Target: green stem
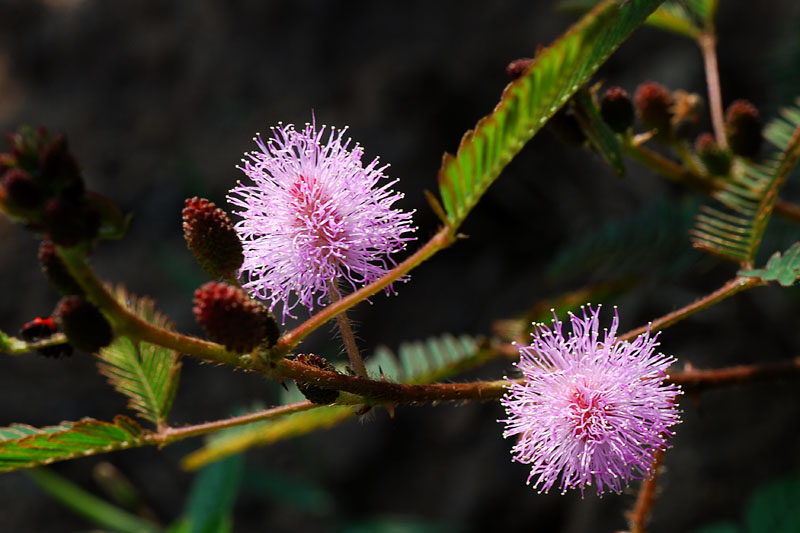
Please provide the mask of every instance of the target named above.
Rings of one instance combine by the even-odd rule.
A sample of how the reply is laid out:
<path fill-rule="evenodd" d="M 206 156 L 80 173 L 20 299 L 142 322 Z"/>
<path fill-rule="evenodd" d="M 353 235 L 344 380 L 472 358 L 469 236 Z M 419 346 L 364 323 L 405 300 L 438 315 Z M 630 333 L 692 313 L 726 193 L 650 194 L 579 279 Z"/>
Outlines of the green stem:
<path fill-rule="evenodd" d="M 647 331 L 656 332 L 664 329 L 694 314 L 736 294 L 741 291 L 767 284 L 758 278 L 735 277 L 715 291 L 698 299 L 690 304 L 657 319 L 645 326 L 640 327 L 618 336 L 618 340 L 632 340 Z"/>

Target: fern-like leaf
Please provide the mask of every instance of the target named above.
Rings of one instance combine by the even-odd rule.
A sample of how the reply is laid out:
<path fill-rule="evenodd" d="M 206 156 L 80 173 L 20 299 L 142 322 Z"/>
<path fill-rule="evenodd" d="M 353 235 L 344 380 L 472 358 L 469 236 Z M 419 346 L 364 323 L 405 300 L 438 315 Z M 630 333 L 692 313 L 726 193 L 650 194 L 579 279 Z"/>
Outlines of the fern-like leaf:
<path fill-rule="evenodd" d="M 491 355 L 489 350 L 482 349 L 481 343 L 468 336 L 443 335 L 423 342 L 403 343 L 396 354 L 386 348 L 379 348 L 366 364 L 368 371 L 372 377 L 410 384 L 428 383 L 447 378 L 482 363 Z M 344 405 L 332 405 L 315 407 L 277 419 L 273 419 L 225 431 L 211 438 L 205 447 L 185 457 L 182 462 L 183 467 L 192 470 L 255 446 L 265 446 L 281 440 L 306 434 L 319 429 L 329 428 L 353 417 L 360 406 Z M 284 404 L 302 399 L 302 395 L 293 386 L 283 399 Z"/>
<path fill-rule="evenodd" d="M 17 424 L 0 430 L 0 472 L 8 471 L 36 466 L 73 458 L 141 446 L 147 443 L 147 435 L 134 420 L 121 415 L 114 418 L 113 423 L 87 419 L 76 422 L 65 422 L 57 426 L 36 429 L 30 426 Z"/>
<path fill-rule="evenodd" d="M 776 281 L 783 286 L 791 286 L 800 279 L 800 242 L 797 242 L 782 254 L 779 251 L 773 254 L 763 269 L 749 270 L 743 270 L 739 272 L 739 276 L 759 278 L 766 282 Z"/>
<path fill-rule="evenodd" d="M 601 116 L 599 109 L 588 90 L 579 90 L 573 98 L 576 111 L 575 115 L 582 130 L 589 141 L 618 177 L 624 177 L 626 172 L 622 150 L 622 145 L 618 136 L 610 127 Z"/>
<path fill-rule="evenodd" d="M 694 246 L 717 256 L 740 263 L 745 268 L 750 267 L 754 261 L 780 189 L 800 159 L 800 107 L 794 107 L 783 110 L 780 117 L 770 122 L 764 131 L 764 136 L 780 150 L 763 164 L 745 160 L 732 173 L 732 179 L 712 195 L 725 207 L 721 208 L 704 206 L 697 217 L 695 226 L 691 233 Z M 796 103 L 800 106 L 800 98 Z"/>
<path fill-rule="evenodd" d="M 145 342 L 135 342 L 124 336 L 118 336 L 112 344 L 100 351 L 100 370 L 108 379 L 115 389 L 129 398 L 129 407 L 134 410 L 142 417 L 160 428 L 164 426 L 177 388 L 180 370 L 179 353 Z M 117 299 L 143 320 L 161 328 L 173 329 L 166 317 L 157 311 L 153 301 L 147 298 L 137 298 L 128 294 L 121 286 L 116 292 Z"/>
<path fill-rule="evenodd" d="M 503 169 L 527 142 L 590 77 L 621 43 L 661 4 L 662 0 L 626 0 L 622 2 L 608 0 L 597 6 L 550 46 L 539 53 L 524 74 L 506 87 L 500 101 L 491 114 L 481 119 L 474 129 L 465 134 L 455 155 L 445 154 L 438 177 L 441 197 L 449 228 L 455 231 Z"/>

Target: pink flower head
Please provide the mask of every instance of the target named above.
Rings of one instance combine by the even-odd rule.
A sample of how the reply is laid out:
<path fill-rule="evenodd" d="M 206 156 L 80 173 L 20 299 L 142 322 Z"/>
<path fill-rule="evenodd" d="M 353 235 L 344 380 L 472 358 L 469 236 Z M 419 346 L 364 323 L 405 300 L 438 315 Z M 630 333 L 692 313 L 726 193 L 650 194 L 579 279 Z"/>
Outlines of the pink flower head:
<path fill-rule="evenodd" d="M 667 369 L 676 359 L 655 352 L 658 335 L 650 336 L 649 330 L 631 342 L 616 340 L 619 319 L 616 311 L 610 330 L 605 330 L 601 341 L 599 334 L 599 305 L 596 310 L 583 308 L 583 318 L 570 314 L 572 332 L 563 337 L 561 322 L 555 316 L 552 330 L 543 324 L 537 324 L 531 345 L 520 348 L 520 362 L 516 365 L 523 373 L 522 383 L 512 381 L 502 401 L 507 415 L 504 437 L 519 436 L 512 452 L 514 461 L 532 465 L 527 482 L 542 492 L 548 492 L 556 482 L 563 493 L 568 489 L 579 488 L 583 494 L 584 488 L 595 483 L 599 495 L 607 489 L 619 493 L 630 480 L 650 475 L 655 451 L 667 448 L 666 438 L 674 434 L 669 428 L 680 422 L 675 400 L 680 391 L 676 385 L 664 383 Z"/>
<path fill-rule="evenodd" d="M 377 279 L 396 264 L 392 256 L 404 249 L 411 237 L 405 235 L 416 230 L 411 225 L 411 214 L 391 206 L 404 196 L 390 189 L 398 180 L 387 181 L 383 172 L 389 165 L 380 166 L 377 157 L 364 168 L 362 164 L 363 149 L 344 137 L 347 128 L 338 130 L 331 128 L 325 141 L 325 125 L 318 132 L 313 122 L 298 132 L 293 125 L 272 127 L 272 137 L 265 141 L 259 135 L 254 139 L 260 150 L 247 153 L 240 168 L 251 181 L 250 185 L 240 183 L 229 192 L 228 199 L 243 219 L 234 226 L 244 246 L 244 260 L 240 272 L 244 287 L 260 299 L 271 301 L 270 309 L 282 301 L 284 320 L 298 303 L 310 309 L 323 303 L 332 291 L 338 292 L 338 282 L 344 281 L 354 288 Z"/>

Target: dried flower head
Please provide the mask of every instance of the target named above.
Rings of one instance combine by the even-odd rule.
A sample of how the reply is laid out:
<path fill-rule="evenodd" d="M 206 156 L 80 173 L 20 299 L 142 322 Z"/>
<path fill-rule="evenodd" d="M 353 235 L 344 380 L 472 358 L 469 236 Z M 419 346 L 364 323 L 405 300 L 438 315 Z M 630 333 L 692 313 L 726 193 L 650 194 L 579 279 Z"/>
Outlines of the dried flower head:
<path fill-rule="evenodd" d="M 523 373 L 522 383 L 512 381 L 502 401 L 507 415 L 504 437 L 519 436 L 512 451 L 515 461 L 531 465 L 528 483 L 541 492 L 548 492 L 556 483 L 562 492 L 595 484 L 599 495 L 607 489 L 619 493 L 629 480 L 649 476 L 655 452 L 667 448 L 666 438 L 674 434 L 669 428 L 680 421 L 676 403 L 679 387 L 664 383 L 666 370 L 675 359 L 655 352 L 657 335 L 642 334 L 631 343 L 625 341 L 617 342 L 616 335 L 619 321 L 616 312 L 610 330 L 605 330 L 601 341 L 599 334 L 599 306 L 595 311 L 591 307 L 580 317 L 570 314 L 572 332 L 563 337 L 561 322 L 555 317 L 553 330 L 539 323 L 531 345 L 520 348 L 521 359 L 517 366 Z"/>
<path fill-rule="evenodd" d="M 240 169 L 251 179 L 252 185 L 240 184 L 230 191 L 228 199 L 243 219 L 234 225 L 244 246 L 244 262 L 241 268 L 242 285 L 259 298 L 271 302 L 271 310 L 278 302 L 283 302 L 283 317 L 292 316 L 291 311 L 298 303 L 310 309 L 324 302 L 331 290 L 337 291 L 340 280 L 355 288 L 378 278 L 394 265 L 393 255 L 404 249 L 412 231 L 411 214 L 391 206 L 404 195 L 389 189 L 397 180 L 387 181 L 377 158 L 364 167 L 362 163 L 363 149 L 344 137 L 346 129 L 325 131 L 325 125 L 318 132 L 314 124 L 308 124 L 299 132 L 293 125 L 272 127 L 272 137 L 265 141 L 259 135 L 255 139 L 259 150 L 247 154 Z"/>

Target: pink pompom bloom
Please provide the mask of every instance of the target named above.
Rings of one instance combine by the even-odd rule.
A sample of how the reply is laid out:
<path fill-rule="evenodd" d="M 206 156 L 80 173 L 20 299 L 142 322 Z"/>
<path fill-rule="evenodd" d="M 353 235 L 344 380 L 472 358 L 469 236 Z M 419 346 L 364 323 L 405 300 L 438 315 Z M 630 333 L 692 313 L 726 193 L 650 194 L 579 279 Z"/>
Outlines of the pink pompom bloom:
<path fill-rule="evenodd" d="M 681 390 L 673 384 L 665 384 L 666 370 L 676 359 L 655 352 L 658 334 L 651 337 L 649 330 L 631 342 L 616 340 L 619 319 L 616 311 L 610 330 L 605 330 L 602 341 L 598 335 L 600 306 L 596 310 L 584 308 L 583 319 L 570 313 L 572 332 L 564 338 L 561 322 L 555 317 L 552 330 L 543 324 L 537 324 L 532 345 L 520 348 L 520 362 L 516 365 L 524 375 L 521 384 L 512 380 L 502 401 L 507 415 L 504 437 L 517 436 L 518 440 L 512 451 L 514 461 L 532 465 L 527 483 L 536 478 L 532 487 L 547 493 L 556 482 L 563 493 L 568 489 L 579 488 L 582 494 L 586 486 L 596 485 L 598 495 L 608 490 L 619 493 L 630 480 L 650 476 L 655 451 L 667 448 L 666 439 L 674 434 L 669 427 L 681 422 L 675 401 Z"/>
<path fill-rule="evenodd" d="M 342 280 L 355 289 L 380 277 L 396 264 L 391 255 L 403 250 L 411 237 L 405 235 L 416 230 L 411 225 L 411 214 L 391 206 L 404 196 L 389 188 L 398 181 L 387 181 L 383 172 L 388 165 L 380 166 L 377 157 L 364 168 L 362 164 L 363 149 L 357 143 L 350 149 L 350 139 L 344 139 L 345 130 L 331 128 L 325 141 L 325 125 L 317 132 L 315 124 L 307 124 L 304 130 L 298 132 L 292 124 L 272 128 L 272 137 L 265 141 L 259 135 L 254 139 L 260 150 L 247 153 L 240 169 L 251 179 L 252 185 L 239 183 L 228 195 L 228 199 L 243 219 L 234 225 L 244 247 L 244 260 L 240 272 L 244 287 L 259 298 L 271 302 L 271 309 L 282 301 L 284 320 L 298 303 L 310 309 L 325 302 L 331 291 L 339 291 L 338 284 Z"/>

